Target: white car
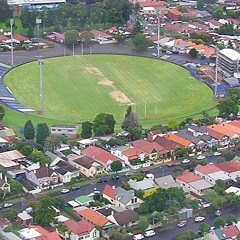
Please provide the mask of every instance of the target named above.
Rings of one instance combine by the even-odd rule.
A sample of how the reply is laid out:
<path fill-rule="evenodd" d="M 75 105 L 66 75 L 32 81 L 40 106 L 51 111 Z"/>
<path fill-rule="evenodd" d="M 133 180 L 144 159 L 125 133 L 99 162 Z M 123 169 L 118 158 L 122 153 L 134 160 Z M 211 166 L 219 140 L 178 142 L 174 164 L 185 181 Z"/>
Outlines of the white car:
<path fill-rule="evenodd" d="M 222 154 L 219 152 L 214 152 L 213 155 L 216 156 L 220 156 Z"/>
<path fill-rule="evenodd" d="M 193 220 L 198 223 L 199 222 L 203 222 L 205 219 L 205 217 L 199 217 L 201 216 L 197 217 Z"/>
<path fill-rule="evenodd" d="M 11 203 L 6 203 L 2 206 L 5 208 L 11 207 L 13 204 Z"/>
<path fill-rule="evenodd" d="M 141 234 L 137 234 L 133 236 L 133 240 L 139 240 L 144 239 L 144 236 Z"/>
<path fill-rule="evenodd" d="M 150 237 L 155 235 L 156 234 L 154 230 L 149 230 L 145 232 L 144 235 L 146 237 Z"/>
<path fill-rule="evenodd" d="M 206 158 L 204 155 L 199 155 L 197 158 L 197 160 L 202 160 Z"/>
<path fill-rule="evenodd" d="M 62 189 L 61 192 L 63 194 L 65 194 L 69 192 L 69 189 Z"/>
<path fill-rule="evenodd" d="M 186 164 L 190 162 L 190 160 L 189 159 L 185 159 L 181 161 L 183 162 L 181 163 Z"/>

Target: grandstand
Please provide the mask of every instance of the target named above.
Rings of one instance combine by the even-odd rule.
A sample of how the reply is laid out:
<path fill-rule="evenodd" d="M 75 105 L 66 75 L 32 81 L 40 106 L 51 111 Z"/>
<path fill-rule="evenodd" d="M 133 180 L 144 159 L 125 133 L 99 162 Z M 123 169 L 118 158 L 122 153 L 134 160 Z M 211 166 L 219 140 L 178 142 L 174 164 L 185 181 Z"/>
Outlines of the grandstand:
<path fill-rule="evenodd" d="M 30 112 L 34 111 L 34 110 L 27 108 L 21 104 L 16 100 L 12 94 L 12 93 L 4 84 L 2 80 L 4 75 L 10 68 L 10 66 L 3 64 L 0 63 L 0 101 L 6 106 L 12 109 L 23 112 Z"/>

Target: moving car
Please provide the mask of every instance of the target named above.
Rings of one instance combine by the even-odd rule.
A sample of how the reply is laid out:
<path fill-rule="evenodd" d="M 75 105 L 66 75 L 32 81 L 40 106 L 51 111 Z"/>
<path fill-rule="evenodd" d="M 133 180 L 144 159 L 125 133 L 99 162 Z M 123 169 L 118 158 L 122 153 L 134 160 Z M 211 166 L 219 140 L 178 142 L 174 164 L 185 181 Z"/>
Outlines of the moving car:
<path fill-rule="evenodd" d="M 181 163 L 186 164 L 190 162 L 190 160 L 189 159 L 185 159 L 181 161 L 183 162 Z"/>
<path fill-rule="evenodd" d="M 69 192 L 69 189 L 62 189 L 61 192 L 63 194 L 65 194 Z"/>
<path fill-rule="evenodd" d="M 3 208 L 7 208 L 12 206 L 14 204 L 10 203 L 5 203 L 3 206 Z"/>
<path fill-rule="evenodd" d="M 214 152 L 213 155 L 216 156 L 220 156 L 222 154 L 219 152 Z"/>
<path fill-rule="evenodd" d="M 104 183 L 108 181 L 108 180 L 104 178 L 100 178 L 102 179 L 99 179 L 99 183 Z"/>
<path fill-rule="evenodd" d="M 119 178 L 119 176 L 117 175 L 113 175 L 112 178 L 112 180 L 118 180 Z"/>
<path fill-rule="evenodd" d="M 200 217 L 197 217 L 193 220 L 198 223 L 199 222 L 203 222 L 205 219 L 205 217 L 204 217 L 198 216 Z"/>
<path fill-rule="evenodd" d="M 202 160 L 206 158 L 205 156 L 201 155 L 200 154 L 197 158 L 197 160 Z"/>
<path fill-rule="evenodd" d="M 178 165 L 176 162 L 171 162 L 166 165 L 169 167 L 174 167 Z"/>
<path fill-rule="evenodd" d="M 144 239 L 144 236 L 141 234 L 137 234 L 133 236 L 133 240 L 139 240 Z"/>
<path fill-rule="evenodd" d="M 180 228 L 185 226 L 187 222 L 187 221 L 184 220 L 184 221 L 179 222 L 177 225 L 177 227 L 179 227 Z"/>
<path fill-rule="evenodd" d="M 75 191 L 81 188 L 78 186 L 72 186 L 72 190 Z"/>
<path fill-rule="evenodd" d="M 156 234 L 154 230 L 149 230 L 145 232 L 144 235 L 146 237 L 150 237 L 155 235 Z"/>
<path fill-rule="evenodd" d="M 215 212 L 215 216 L 219 216 L 223 213 L 219 210 L 218 210 Z"/>

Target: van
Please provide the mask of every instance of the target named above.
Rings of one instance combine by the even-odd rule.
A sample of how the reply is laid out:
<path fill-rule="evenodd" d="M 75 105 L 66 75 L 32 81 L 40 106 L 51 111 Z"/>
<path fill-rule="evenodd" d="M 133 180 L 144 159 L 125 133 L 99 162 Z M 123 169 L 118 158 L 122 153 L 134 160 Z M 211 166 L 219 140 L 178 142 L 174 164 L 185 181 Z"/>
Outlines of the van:
<path fill-rule="evenodd" d="M 144 236 L 141 234 L 137 234 L 133 236 L 133 240 L 139 240 L 144 239 Z"/>
<path fill-rule="evenodd" d="M 33 212 L 33 208 L 31 207 L 29 207 L 25 209 L 25 212 L 28 213 Z"/>
<path fill-rule="evenodd" d="M 146 237 L 150 237 L 155 235 L 156 234 L 154 230 L 149 230 L 145 232 L 144 235 Z"/>

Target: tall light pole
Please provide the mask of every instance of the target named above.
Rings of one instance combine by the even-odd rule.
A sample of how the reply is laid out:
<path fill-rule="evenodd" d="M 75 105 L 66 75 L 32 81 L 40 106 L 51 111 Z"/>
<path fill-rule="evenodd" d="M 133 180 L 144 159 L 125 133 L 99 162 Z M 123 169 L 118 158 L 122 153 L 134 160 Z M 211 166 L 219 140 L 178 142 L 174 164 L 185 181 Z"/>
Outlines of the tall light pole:
<path fill-rule="evenodd" d="M 38 27 L 38 60 L 40 56 L 39 53 L 39 37 L 40 39 L 39 35 L 40 25 L 42 21 L 41 19 L 37 18 L 36 21 L 36 23 Z"/>
<path fill-rule="evenodd" d="M 39 57 L 38 62 L 40 70 L 39 81 L 40 79 L 40 86 L 39 101 L 39 115 L 42 115 L 43 113 L 43 76 L 42 76 L 43 74 L 42 73 L 44 64 L 44 60 L 40 58 Z"/>
<path fill-rule="evenodd" d="M 14 20 L 12 17 L 10 20 L 11 34 L 11 66 L 15 65 L 14 64 L 13 57 L 13 28 Z"/>
<path fill-rule="evenodd" d="M 217 100 L 217 92 L 218 78 L 218 60 L 219 62 L 218 55 L 218 49 L 216 48 L 215 47 L 216 51 L 216 58 L 215 73 L 215 82 L 214 95 L 214 99 Z"/>

